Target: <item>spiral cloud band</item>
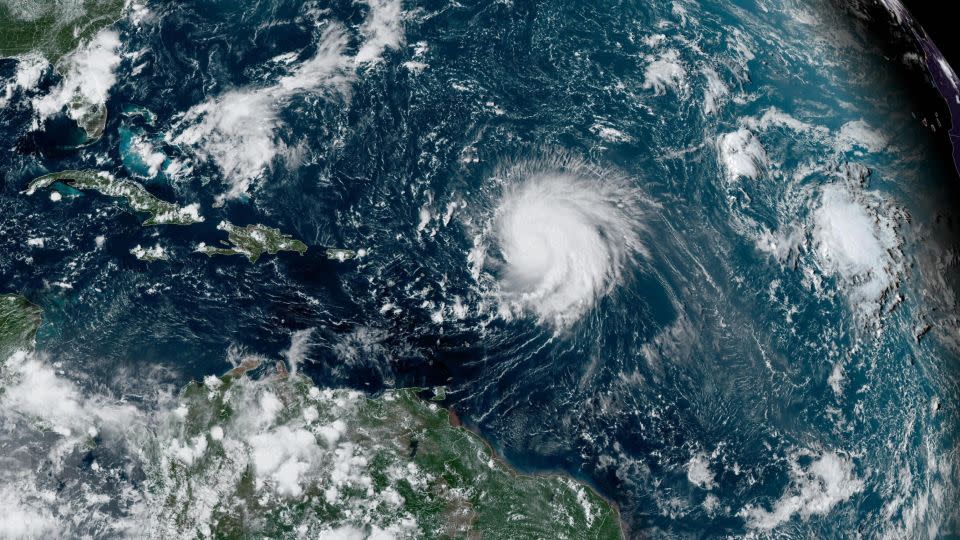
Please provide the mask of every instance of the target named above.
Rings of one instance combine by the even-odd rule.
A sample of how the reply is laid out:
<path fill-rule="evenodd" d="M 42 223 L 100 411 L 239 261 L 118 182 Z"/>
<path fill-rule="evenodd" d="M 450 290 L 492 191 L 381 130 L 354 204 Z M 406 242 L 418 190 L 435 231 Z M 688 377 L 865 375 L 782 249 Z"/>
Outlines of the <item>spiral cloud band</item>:
<path fill-rule="evenodd" d="M 623 280 L 626 267 L 643 249 L 639 236 L 643 211 L 639 192 L 618 175 L 603 173 L 570 159 L 555 159 L 548 162 L 526 162 L 509 168 L 503 178 L 504 186 L 492 223 L 489 241 L 496 246 L 499 257 L 497 277 L 502 312 L 505 308 L 510 315 L 532 312 L 543 322 L 564 329 L 588 312 L 599 298 L 610 293 Z"/>

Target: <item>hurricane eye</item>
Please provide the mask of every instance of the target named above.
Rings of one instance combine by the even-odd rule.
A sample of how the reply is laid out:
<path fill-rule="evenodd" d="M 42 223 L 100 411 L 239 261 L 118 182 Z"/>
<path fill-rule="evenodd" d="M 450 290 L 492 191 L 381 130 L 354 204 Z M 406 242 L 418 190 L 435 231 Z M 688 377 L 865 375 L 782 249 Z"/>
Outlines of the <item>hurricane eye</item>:
<path fill-rule="evenodd" d="M 592 308 L 595 302 L 621 284 L 625 271 L 643 250 L 639 235 L 643 228 L 643 197 L 627 178 L 620 175 L 600 172 L 574 159 L 564 157 L 530 161 L 512 165 L 501 175 L 503 190 L 495 202 L 489 237 L 484 240 L 502 260 L 489 262 L 497 267 L 497 296 L 511 314 L 523 313 L 533 315 L 541 322 L 561 329 L 570 326 Z"/>

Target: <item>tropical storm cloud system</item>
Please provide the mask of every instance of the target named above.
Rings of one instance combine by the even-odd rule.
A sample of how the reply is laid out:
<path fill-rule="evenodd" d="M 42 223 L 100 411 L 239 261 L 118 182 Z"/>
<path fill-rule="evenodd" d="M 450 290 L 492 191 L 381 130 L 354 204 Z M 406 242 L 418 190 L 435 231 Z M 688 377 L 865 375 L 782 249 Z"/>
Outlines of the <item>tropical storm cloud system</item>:
<path fill-rule="evenodd" d="M 960 81 L 956 73 L 960 40 L 937 9 L 881 0 L 0 0 L 0 539 L 415 539 L 958 538 L 960 531 Z"/>

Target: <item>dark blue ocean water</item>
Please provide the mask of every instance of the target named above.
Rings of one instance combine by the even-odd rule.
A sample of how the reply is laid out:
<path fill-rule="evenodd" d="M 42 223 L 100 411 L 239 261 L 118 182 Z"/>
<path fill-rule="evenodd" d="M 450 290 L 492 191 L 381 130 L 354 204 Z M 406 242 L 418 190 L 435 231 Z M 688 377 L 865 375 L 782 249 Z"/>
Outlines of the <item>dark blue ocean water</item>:
<path fill-rule="evenodd" d="M 280 359 L 297 330 L 314 329 L 304 370 L 322 386 L 351 386 L 375 393 L 387 387 L 446 385 L 448 405 L 523 472 L 560 471 L 590 482 L 618 505 L 631 535 L 662 537 L 740 535 L 752 529 L 750 508 L 786 512 L 778 531 L 804 537 L 874 536 L 929 524 L 956 532 L 957 428 L 956 268 L 954 259 L 955 174 L 930 118 L 915 114 L 925 71 L 901 52 L 886 50 L 858 20 L 827 2 L 404 2 L 401 45 L 385 49 L 378 63 L 357 68 L 346 94 L 295 93 L 276 105 L 276 142 L 296 151 L 278 156 L 245 196 L 215 204 L 231 184 L 217 164 L 163 138 L 180 130 L 187 109 L 233 90 L 268 87 L 291 70 L 275 57 L 293 52 L 298 63 L 313 56 L 325 23 L 345 27 L 351 55 L 362 47 L 368 6 L 351 2 L 269 2 L 152 2 L 147 22 L 118 21 L 124 56 L 108 101 L 108 126 L 101 141 L 79 148 L 59 123 L 31 133 L 30 95 L 20 95 L 1 112 L 0 283 L 42 305 L 46 316 L 37 344 L 52 357 L 108 387 L 126 388 L 123 379 L 175 385 L 225 371 L 230 347 Z M 503 276 L 494 264 L 478 282 L 466 260 L 483 225 L 496 213 L 502 191 L 492 180 L 507 162 L 530 162 L 548 172 L 556 155 L 571 156 L 606 174 L 623 176 L 654 203 L 641 235 L 649 253 L 632 260 L 619 280 L 576 323 L 560 330 L 531 316 L 498 317 L 484 284 Z M 135 178 L 147 170 L 130 154 L 132 137 L 143 137 L 168 158 L 192 164 L 190 174 L 140 178 L 155 195 L 182 204 L 200 202 L 206 222 L 190 227 L 145 227 L 119 203 L 90 192 L 68 192 L 60 202 L 19 193 L 30 179 L 47 171 L 92 167 Z M 876 223 L 892 223 L 895 257 L 853 277 L 831 270 L 817 243 L 817 209 L 826 185 L 848 186 Z M 198 242 L 216 243 L 219 220 L 275 226 L 309 244 L 307 255 L 208 258 L 191 252 Z M 756 175 L 728 181 L 719 139 L 742 128 L 753 132 L 765 150 Z M 837 145 L 844 125 L 864 121 L 887 142 L 875 151 Z M 850 297 L 875 275 L 892 276 L 879 311 L 863 313 Z M 811 466 L 826 454 L 851 467 L 836 495 Z M 799 241 L 780 259 L 759 248 L 763 231 L 795 231 Z M 131 247 L 159 242 L 173 254 L 170 261 L 145 263 L 128 254 Z M 340 263 L 325 259 L 326 245 L 369 250 L 366 258 Z M 683 70 L 658 90 L 649 70 L 660 59 Z M 156 125 L 121 113 L 135 105 L 155 113 Z M 710 72 L 725 89 L 707 112 Z M 690 463 L 703 458 L 711 477 L 698 485 Z M 15 72 L 14 60 L 0 60 L 0 76 Z M 453 299 L 467 307 L 463 318 L 452 316 Z M 842 366 L 839 391 L 829 382 L 838 364 Z M 48 72 L 37 92 L 58 83 Z M 28 238 L 45 238 L 43 247 L 28 247 Z M 918 341 L 917 328 L 934 327 Z M 781 501 L 800 496 L 797 508 Z"/>

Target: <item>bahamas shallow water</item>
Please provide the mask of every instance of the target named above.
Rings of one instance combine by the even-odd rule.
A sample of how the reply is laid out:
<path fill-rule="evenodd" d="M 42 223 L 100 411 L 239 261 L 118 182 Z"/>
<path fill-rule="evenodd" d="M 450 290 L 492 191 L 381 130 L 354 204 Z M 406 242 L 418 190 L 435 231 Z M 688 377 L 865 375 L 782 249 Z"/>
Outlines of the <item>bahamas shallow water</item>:
<path fill-rule="evenodd" d="M 753 534 L 925 536 L 928 529 L 957 533 L 958 403 L 955 234 L 957 175 L 939 136 L 950 119 L 923 115 L 924 64 L 894 43 L 877 43 L 869 22 L 829 2 L 643 2 L 307 3 L 273 0 L 261 2 L 150 2 L 145 15 L 128 13 L 112 27 L 121 43 L 103 139 L 80 149 L 61 148 L 55 123 L 33 132 L 31 99 L 58 84 L 51 72 L 0 110 L 3 174 L 0 202 L 0 281 L 45 309 L 37 347 L 82 377 L 89 390 L 122 393 L 135 401 L 156 385 L 175 385 L 227 370 L 227 349 L 240 348 L 272 358 L 285 356 L 295 332 L 308 330 L 298 367 L 322 386 L 348 386 L 375 393 L 390 387 L 447 385 L 446 403 L 521 471 L 562 471 L 589 482 L 618 505 L 631 536 L 675 537 Z M 66 193 L 61 201 L 19 193 L 34 176 L 67 168 L 97 168 L 140 179 L 156 194 L 183 204 L 199 202 L 206 222 L 192 227 L 146 227 L 114 201 L 92 193 Z M 191 252 L 197 243 L 217 241 L 219 220 L 274 226 L 311 246 L 305 256 L 209 258 Z M 156 176 L 131 155 L 134 135 L 161 154 Z M 129 255 L 132 246 L 160 243 L 172 259 L 148 264 Z M 365 257 L 341 263 L 325 259 L 326 245 L 366 250 Z M 155 124 L 122 113 L 133 104 L 155 113 Z M 17 62 L 3 59 L 0 74 L 10 79 Z"/>

